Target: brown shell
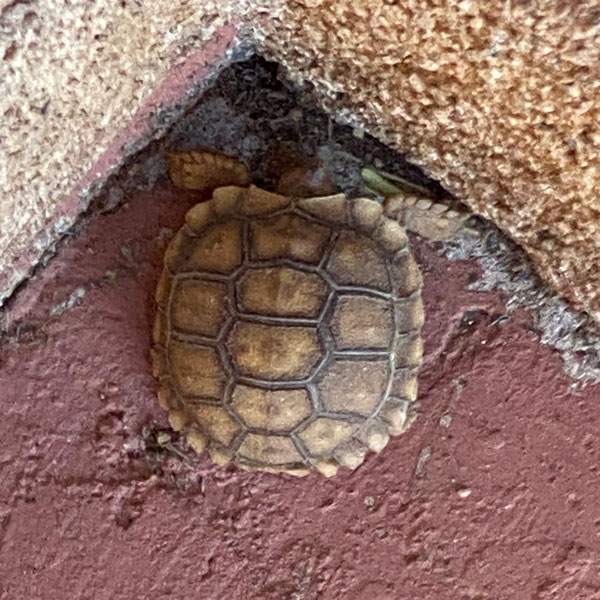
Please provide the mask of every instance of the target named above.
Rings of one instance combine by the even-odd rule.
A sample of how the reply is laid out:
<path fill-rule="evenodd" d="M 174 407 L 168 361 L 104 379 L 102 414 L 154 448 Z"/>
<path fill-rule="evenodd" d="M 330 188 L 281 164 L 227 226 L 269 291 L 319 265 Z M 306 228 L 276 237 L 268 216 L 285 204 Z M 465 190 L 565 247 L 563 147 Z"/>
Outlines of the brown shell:
<path fill-rule="evenodd" d="M 191 446 L 200 452 L 206 448 L 219 465 L 232 461 L 242 468 L 303 475 L 314 469 L 329 477 L 342 465 L 355 469 L 363 460 L 368 450 L 381 451 L 391 435 L 401 434 L 411 422 L 416 394 L 416 373 L 422 358 L 421 328 L 423 321 L 420 273 L 408 247 L 405 231 L 399 224 L 384 215 L 378 202 L 366 199 L 347 200 L 343 194 L 300 200 L 255 188 L 231 186 L 216 189 L 211 200 L 193 207 L 165 253 L 165 267 L 155 295 L 158 307 L 154 330 L 153 369 L 160 382 L 159 403 L 169 410 L 171 427 L 184 432 Z"/>

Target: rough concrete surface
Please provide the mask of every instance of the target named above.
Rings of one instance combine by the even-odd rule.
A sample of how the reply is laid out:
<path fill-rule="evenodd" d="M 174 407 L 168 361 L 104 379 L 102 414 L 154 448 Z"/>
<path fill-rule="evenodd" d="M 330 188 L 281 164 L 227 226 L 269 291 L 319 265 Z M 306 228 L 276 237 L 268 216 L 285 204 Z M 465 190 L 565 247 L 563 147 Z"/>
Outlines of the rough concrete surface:
<path fill-rule="evenodd" d="M 345 470 L 332 481 L 313 475 L 301 480 L 218 468 L 205 457 L 197 458 L 167 427 L 163 412 L 157 406 L 149 356 L 154 289 L 167 239 L 197 198 L 161 183 L 152 191 L 133 194 L 121 209 L 95 218 L 61 247 L 55 259 L 22 290 L 8 312 L 8 334 L 1 347 L 0 384 L 3 419 L 0 458 L 0 596 L 3 600 L 216 598 L 249 599 L 432 599 L 591 599 L 600 597 L 600 505 L 597 401 L 599 385 L 572 395 L 558 355 L 540 344 L 527 313 L 518 310 L 502 321 L 506 302 L 500 293 L 469 291 L 467 286 L 483 274 L 474 262 L 450 262 L 420 240 L 412 239 L 425 275 L 426 359 L 420 379 L 421 415 L 413 427 L 353 473 Z"/>

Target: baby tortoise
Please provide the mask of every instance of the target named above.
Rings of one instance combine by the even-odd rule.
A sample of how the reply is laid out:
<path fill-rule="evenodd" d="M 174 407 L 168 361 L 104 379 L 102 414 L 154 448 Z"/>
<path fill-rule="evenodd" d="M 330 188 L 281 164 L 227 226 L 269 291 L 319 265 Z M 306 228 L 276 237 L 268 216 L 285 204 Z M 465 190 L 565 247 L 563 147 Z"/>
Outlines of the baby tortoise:
<path fill-rule="evenodd" d="M 391 436 L 403 433 L 414 419 L 418 371 L 422 358 L 421 328 L 424 320 L 421 274 L 409 248 L 405 226 L 433 239 L 447 237 L 460 227 L 465 217 L 425 198 L 393 194 L 382 203 L 366 198 L 348 199 L 344 194 L 310 197 L 268 192 L 253 185 L 247 169 L 232 158 L 201 152 L 169 154 L 170 176 L 176 185 L 190 189 L 214 189 L 210 200 L 197 204 L 186 213 L 185 222 L 166 249 L 163 272 L 156 290 L 157 311 L 153 334 L 153 369 L 160 383 L 159 402 L 168 412 L 172 428 L 183 433 L 197 453 L 207 449 L 215 463 L 223 465 L 231 462 L 244 469 L 305 475 L 313 469 L 329 477 L 342 465 L 353 469 L 362 463 L 368 450 L 381 452 Z"/>

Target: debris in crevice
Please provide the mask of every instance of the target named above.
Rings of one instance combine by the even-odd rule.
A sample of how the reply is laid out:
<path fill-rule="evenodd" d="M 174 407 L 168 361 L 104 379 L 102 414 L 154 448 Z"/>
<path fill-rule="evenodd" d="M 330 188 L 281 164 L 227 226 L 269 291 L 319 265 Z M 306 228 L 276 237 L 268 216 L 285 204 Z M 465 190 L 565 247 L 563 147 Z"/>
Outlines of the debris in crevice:
<path fill-rule="evenodd" d="M 533 330 L 539 337 L 541 343 L 556 349 L 563 361 L 565 372 L 575 380 L 570 391 L 575 392 L 583 386 L 600 381 L 600 330 L 588 315 L 572 308 L 566 300 L 541 282 L 526 254 L 494 225 L 478 218 L 476 224 L 481 236 L 463 236 L 444 245 L 443 253 L 452 260 L 476 260 L 482 268 L 482 275 L 471 282 L 469 289 L 488 292 L 499 289 L 507 296 L 506 313 L 509 314 L 521 306 L 529 311 L 533 320 Z M 493 322 L 500 322 L 505 315 L 498 315 Z"/>

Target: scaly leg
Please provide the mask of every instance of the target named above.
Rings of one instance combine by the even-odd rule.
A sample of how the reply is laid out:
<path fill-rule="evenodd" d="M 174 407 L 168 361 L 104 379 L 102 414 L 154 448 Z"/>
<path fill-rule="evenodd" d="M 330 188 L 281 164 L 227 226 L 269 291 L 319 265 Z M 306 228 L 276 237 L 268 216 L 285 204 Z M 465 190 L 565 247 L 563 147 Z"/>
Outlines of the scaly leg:
<path fill-rule="evenodd" d="M 427 196 L 427 190 L 400 177 L 379 171 L 371 167 L 366 167 L 361 171 L 366 188 L 384 197 L 383 205 L 385 214 L 391 218 L 395 219 L 408 230 L 418 234 L 431 241 L 440 241 L 452 239 L 464 228 L 466 220 L 471 216 L 467 213 L 460 213 L 443 204 L 434 202 Z M 400 185 L 391 182 L 397 181 Z"/>

